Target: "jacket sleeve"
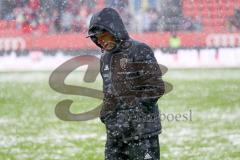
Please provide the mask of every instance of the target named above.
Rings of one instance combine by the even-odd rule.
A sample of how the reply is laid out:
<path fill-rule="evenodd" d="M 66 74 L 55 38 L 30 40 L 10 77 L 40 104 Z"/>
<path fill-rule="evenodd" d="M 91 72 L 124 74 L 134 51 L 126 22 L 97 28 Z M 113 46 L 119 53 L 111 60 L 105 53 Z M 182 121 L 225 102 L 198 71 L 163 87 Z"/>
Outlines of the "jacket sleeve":
<path fill-rule="evenodd" d="M 165 89 L 164 83 L 162 79 L 162 73 L 155 57 L 153 52 L 151 48 L 145 44 L 144 45 L 143 43 L 138 45 L 134 54 L 134 61 L 130 66 L 130 71 L 128 77 L 130 81 L 131 85 L 131 95 L 138 99 L 145 105 L 154 105 L 158 100 L 164 93 Z"/>

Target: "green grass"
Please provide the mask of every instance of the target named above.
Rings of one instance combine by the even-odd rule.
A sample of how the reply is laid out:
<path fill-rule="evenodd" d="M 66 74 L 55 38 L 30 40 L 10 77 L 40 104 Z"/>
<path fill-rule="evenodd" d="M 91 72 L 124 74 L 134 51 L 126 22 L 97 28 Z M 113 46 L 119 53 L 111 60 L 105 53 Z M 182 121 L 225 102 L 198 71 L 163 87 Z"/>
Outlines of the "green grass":
<path fill-rule="evenodd" d="M 105 133 L 105 128 L 99 119 L 92 120 L 84 122 L 67 122 L 59 120 L 54 113 L 55 105 L 60 101 L 66 99 L 73 99 L 74 101 L 71 111 L 76 113 L 88 110 L 98 105 L 102 101 L 92 98 L 79 96 L 65 95 L 56 92 L 51 89 L 48 84 L 49 72 L 22 72 L 20 73 L 0 73 L 0 160 L 89 160 L 103 160 L 104 155 Z M 192 121 L 163 121 L 163 132 L 160 136 L 161 154 L 161 159 L 172 160 L 239 160 L 240 154 L 240 69 L 187 69 L 183 70 L 169 70 L 163 78 L 174 85 L 173 91 L 163 97 L 158 101 L 161 112 L 167 114 L 187 113 L 192 110 Z M 80 81 L 82 76 L 80 72 L 75 72 L 68 77 L 67 82 L 74 85 L 88 85 L 89 87 L 101 89 L 101 83 L 100 78 L 93 84 L 87 84 Z"/>

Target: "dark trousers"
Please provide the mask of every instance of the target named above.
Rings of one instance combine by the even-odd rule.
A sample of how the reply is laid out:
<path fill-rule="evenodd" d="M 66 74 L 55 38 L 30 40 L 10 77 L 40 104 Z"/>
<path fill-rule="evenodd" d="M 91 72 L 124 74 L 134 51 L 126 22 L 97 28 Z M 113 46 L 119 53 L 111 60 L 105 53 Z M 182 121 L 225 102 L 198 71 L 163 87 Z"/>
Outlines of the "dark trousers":
<path fill-rule="evenodd" d="M 107 141 L 105 147 L 105 160 L 160 160 L 160 151 L 158 135 L 156 135 L 151 137 L 135 140 L 129 140 L 124 142 L 122 139 L 114 138 L 107 137 Z"/>

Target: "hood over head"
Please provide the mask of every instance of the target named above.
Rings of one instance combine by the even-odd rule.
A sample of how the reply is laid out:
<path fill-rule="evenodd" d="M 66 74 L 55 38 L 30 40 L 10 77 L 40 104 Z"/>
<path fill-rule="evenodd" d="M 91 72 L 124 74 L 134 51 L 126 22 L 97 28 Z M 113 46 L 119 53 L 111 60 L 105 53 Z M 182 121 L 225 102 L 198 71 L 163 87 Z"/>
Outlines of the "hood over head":
<path fill-rule="evenodd" d="M 94 36 L 95 35 L 105 30 L 112 34 L 115 38 L 118 44 L 119 43 L 122 41 L 125 41 L 129 39 L 129 36 L 127 31 L 120 16 L 117 11 L 111 8 L 105 8 L 99 12 L 95 13 L 92 17 L 90 21 L 90 23 L 88 33 L 88 37 Z M 92 39 L 94 43 L 100 47 L 101 49 L 101 46 L 95 41 L 97 40 Z"/>

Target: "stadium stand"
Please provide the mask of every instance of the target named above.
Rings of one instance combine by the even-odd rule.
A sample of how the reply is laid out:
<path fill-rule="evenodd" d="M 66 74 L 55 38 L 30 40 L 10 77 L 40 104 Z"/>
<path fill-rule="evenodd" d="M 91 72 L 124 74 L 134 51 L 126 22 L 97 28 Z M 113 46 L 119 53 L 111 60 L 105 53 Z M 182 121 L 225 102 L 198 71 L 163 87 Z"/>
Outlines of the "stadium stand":
<path fill-rule="evenodd" d="M 84 38 L 87 31 L 88 24 L 93 12 L 94 12 L 106 6 L 115 7 L 121 15 L 128 30 L 132 36 L 149 44 L 154 48 L 169 48 L 168 40 L 172 32 L 177 32 L 182 42 L 180 48 L 204 48 L 209 47 L 232 46 L 239 45 L 238 31 L 236 27 L 233 30 L 230 26 L 234 26 L 236 23 L 235 13 L 236 7 L 240 7 L 240 0 L 170 0 L 166 1 L 148 0 L 131 1 L 127 0 L 101 0 L 97 1 L 91 0 L 66 0 L 55 0 L 51 1 L 41 0 L 18 0 L 14 1 L 0 1 L 0 35 L 5 36 L 20 36 L 26 44 L 27 49 L 38 49 L 42 48 L 50 50 L 63 49 L 96 49 L 92 43 Z M 0 48 L 10 48 L 5 47 L 9 40 L 2 37 Z M 229 34 L 231 31 L 233 35 L 226 37 L 225 34 Z M 73 44 L 69 43 L 72 41 L 76 42 Z M 68 38 L 69 42 L 64 41 Z M 38 44 L 32 43 L 38 41 Z"/>
<path fill-rule="evenodd" d="M 106 1 L 106 5 L 112 6 L 118 9 L 124 18 L 129 30 L 133 32 L 148 32 L 161 31 L 161 27 L 157 27 L 164 23 L 169 23 L 174 26 L 174 23 L 180 23 L 175 20 L 181 21 L 181 15 L 191 23 L 198 23 L 202 25 L 203 31 L 218 32 L 227 31 L 227 20 L 229 17 L 234 15 L 234 8 L 240 5 L 240 0 L 182 0 L 177 4 L 178 1 L 169 1 L 164 5 L 170 5 L 170 7 L 165 10 L 157 7 L 153 8 L 147 8 L 142 12 L 138 12 L 138 10 L 134 10 L 130 11 L 122 8 L 129 8 L 129 1 L 123 0 L 118 2 L 112 1 Z M 73 32 L 81 32 L 86 30 L 88 23 L 93 11 L 96 10 L 95 5 L 102 5 L 94 1 L 81 1 L 75 0 L 61 1 L 56 1 L 56 4 L 51 3 L 45 4 L 40 0 L 18 0 L 14 5 L 6 4 L 2 7 L 10 7 L 12 9 L 2 13 L 0 23 L 0 29 L 14 29 L 14 27 L 23 31 L 21 32 L 28 33 L 36 31 L 42 33 Z M 144 21 L 142 28 L 138 29 L 136 22 L 138 17 L 136 14 L 140 14 L 140 19 Z M 177 15 L 179 16 L 175 19 L 173 17 Z M 175 9 L 171 9 L 174 5 Z M 165 19 L 160 17 L 167 17 Z M 193 31 L 190 28 L 189 31 Z M 100 1 L 98 2 L 105 3 Z"/>
<path fill-rule="evenodd" d="M 240 0 L 183 0 L 183 14 L 192 18 L 195 19 L 199 17 L 201 18 L 203 25 L 204 31 L 213 31 L 222 32 L 227 30 L 226 22 L 228 17 L 233 15 L 234 13 L 234 7 L 239 6 L 240 4 Z"/>

